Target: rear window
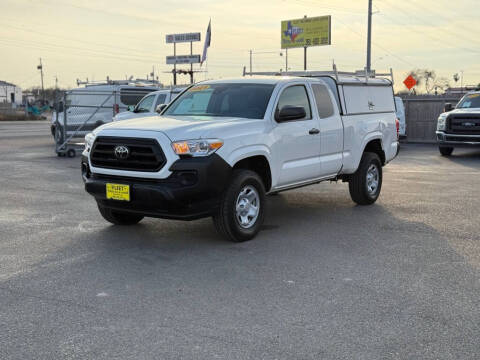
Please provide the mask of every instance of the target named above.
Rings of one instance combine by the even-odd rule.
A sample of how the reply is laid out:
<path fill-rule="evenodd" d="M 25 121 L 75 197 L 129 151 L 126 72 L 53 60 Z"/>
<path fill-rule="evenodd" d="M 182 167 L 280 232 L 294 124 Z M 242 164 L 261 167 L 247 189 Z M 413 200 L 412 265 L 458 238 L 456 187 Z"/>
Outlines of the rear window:
<path fill-rule="evenodd" d="M 320 118 L 328 118 L 334 114 L 334 110 L 332 102 L 329 93 L 327 89 L 324 85 L 318 84 L 312 84 L 312 87 L 314 94 L 318 112 Z"/>
<path fill-rule="evenodd" d="M 155 90 L 149 89 L 138 88 L 140 89 L 132 88 L 133 89 L 127 88 L 125 88 L 127 89 L 121 89 L 120 92 L 120 102 L 125 105 L 129 106 L 131 105 L 135 105 L 146 95 Z"/>

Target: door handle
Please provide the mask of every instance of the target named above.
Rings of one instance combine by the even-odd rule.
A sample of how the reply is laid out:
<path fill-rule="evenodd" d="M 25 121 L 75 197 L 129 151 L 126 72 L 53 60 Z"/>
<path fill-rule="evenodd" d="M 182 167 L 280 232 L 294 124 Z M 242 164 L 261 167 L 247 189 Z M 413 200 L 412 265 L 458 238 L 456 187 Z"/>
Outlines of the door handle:
<path fill-rule="evenodd" d="M 320 130 L 316 128 L 313 128 L 309 130 L 309 134 L 313 135 L 321 133 L 320 132 Z"/>

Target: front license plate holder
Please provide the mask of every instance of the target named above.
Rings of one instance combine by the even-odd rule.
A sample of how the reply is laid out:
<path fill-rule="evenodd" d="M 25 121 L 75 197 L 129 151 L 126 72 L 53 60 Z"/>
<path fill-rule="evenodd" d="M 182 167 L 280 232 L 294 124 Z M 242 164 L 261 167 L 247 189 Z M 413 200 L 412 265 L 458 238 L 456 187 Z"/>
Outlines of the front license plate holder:
<path fill-rule="evenodd" d="M 106 198 L 109 200 L 126 201 L 130 201 L 130 185 L 123 184 L 107 183 L 106 184 Z"/>

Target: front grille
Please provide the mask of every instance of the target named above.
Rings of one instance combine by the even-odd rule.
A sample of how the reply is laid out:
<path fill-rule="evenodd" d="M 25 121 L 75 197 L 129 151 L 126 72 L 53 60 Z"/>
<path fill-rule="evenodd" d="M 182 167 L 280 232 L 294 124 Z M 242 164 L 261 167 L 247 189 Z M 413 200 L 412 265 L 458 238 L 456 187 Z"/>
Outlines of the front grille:
<path fill-rule="evenodd" d="M 94 167 L 122 170 L 149 172 L 154 172 L 158 171 L 165 165 L 166 161 L 163 151 L 157 141 L 153 139 L 112 137 L 98 137 L 93 144 L 91 152 L 91 162 Z M 118 158 L 115 154 L 115 147 L 120 145 L 125 146 L 129 149 L 129 154 L 125 159 Z"/>
<path fill-rule="evenodd" d="M 453 134 L 480 135 L 480 114 L 452 114 L 448 116 L 447 127 L 447 132 Z"/>

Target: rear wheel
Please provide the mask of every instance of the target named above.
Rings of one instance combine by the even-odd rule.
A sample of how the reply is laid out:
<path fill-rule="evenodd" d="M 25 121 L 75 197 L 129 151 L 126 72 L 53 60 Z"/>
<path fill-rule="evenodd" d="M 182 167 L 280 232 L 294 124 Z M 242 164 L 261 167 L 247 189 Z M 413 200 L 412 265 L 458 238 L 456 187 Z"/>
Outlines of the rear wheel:
<path fill-rule="evenodd" d="M 234 242 L 242 242 L 252 239 L 259 231 L 264 219 L 265 195 L 265 189 L 262 181 L 258 174 L 249 170 L 235 170 L 233 174 L 232 181 L 226 190 L 222 198 L 219 210 L 213 217 L 214 224 L 218 232 L 223 236 Z"/>
<path fill-rule="evenodd" d="M 133 213 L 116 211 L 108 208 L 103 207 L 99 205 L 98 206 L 99 211 L 103 218 L 109 222 L 116 225 L 134 225 L 141 221 L 145 216 Z"/>
<path fill-rule="evenodd" d="M 452 153 L 454 149 L 453 147 L 441 147 L 443 146 L 439 147 L 439 150 L 442 156 L 450 156 Z"/>
<path fill-rule="evenodd" d="M 352 200 L 359 205 L 368 205 L 374 203 L 377 199 L 380 193 L 382 184 L 382 165 L 379 156 L 375 153 L 365 152 L 363 155 L 358 168 L 349 181 L 349 189 Z"/>

